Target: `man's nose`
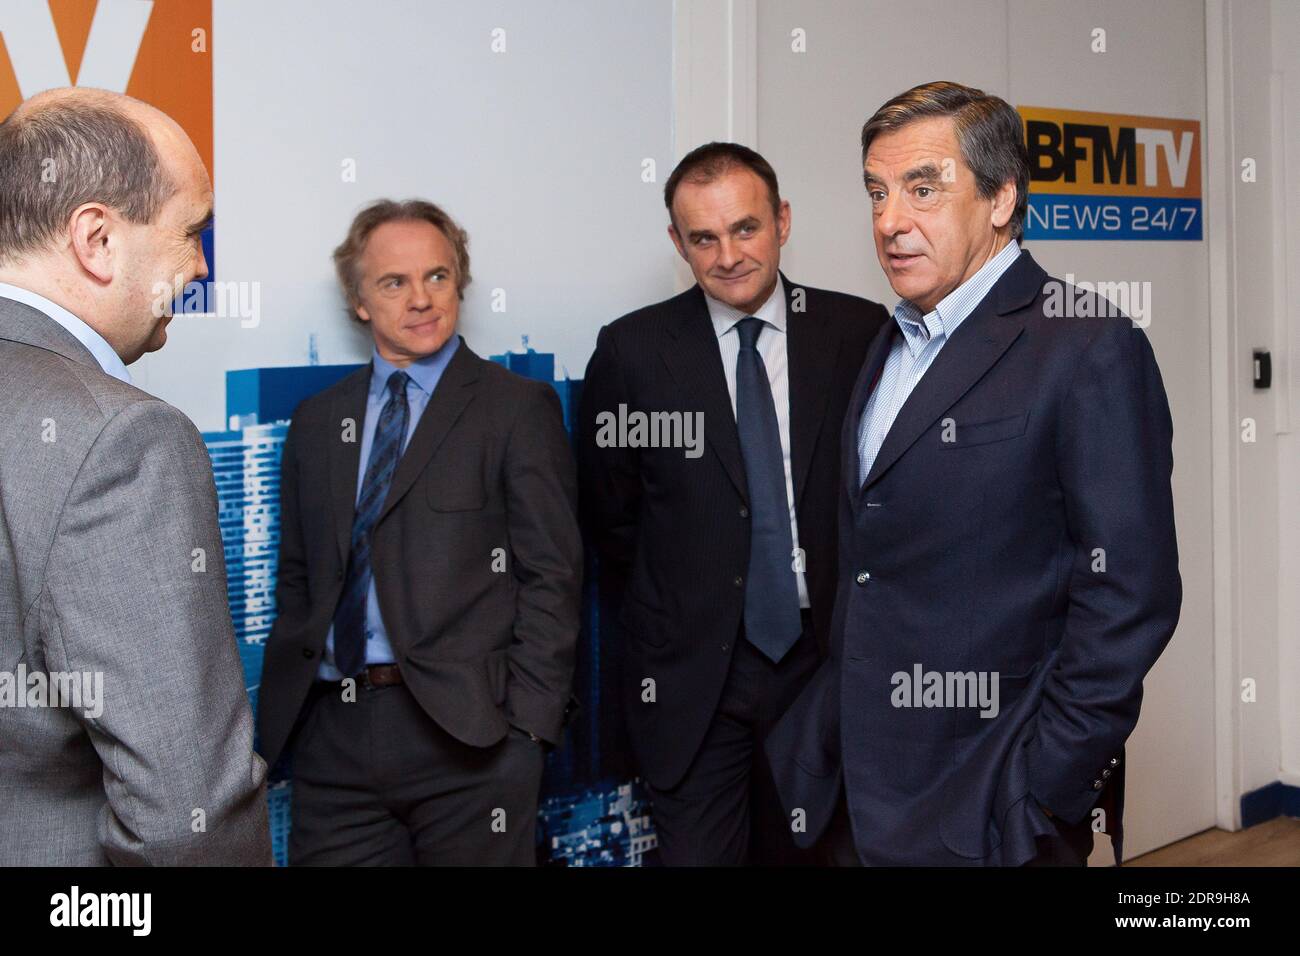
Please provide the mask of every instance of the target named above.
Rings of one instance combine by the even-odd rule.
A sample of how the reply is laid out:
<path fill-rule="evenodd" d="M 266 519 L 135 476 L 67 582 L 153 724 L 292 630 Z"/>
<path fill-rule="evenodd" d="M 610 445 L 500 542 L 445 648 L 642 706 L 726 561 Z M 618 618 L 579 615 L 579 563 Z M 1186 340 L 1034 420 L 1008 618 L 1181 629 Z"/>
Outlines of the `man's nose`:
<path fill-rule="evenodd" d="M 743 258 L 739 245 L 729 237 L 724 237 L 719 240 L 719 251 L 718 266 L 725 270 L 729 270 L 740 263 Z"/>
<path fill-rule="evenodd" d="M 412 293 L 409 303 L 409 307 L 417 311 L 424 311 L 431 307 L 431 297 L 424 282 L 411 283 Z"/>
<path fill-rule="evenodd" d="M 896 193 L 892 193 L 885 198 L 877 213 L 875 220 L 875 228 L 882 236 L 890 237 L 910 231 L 912 225 L 909 213 L 900 195 Z"/>
<path fill-rule="evenodd" d="M 206 279 L 209 274 L 209 269 L 206 257 L 201 246 L 198 255 L 197 269 L 195 277 L 195 281 L 200 281 Z"/>

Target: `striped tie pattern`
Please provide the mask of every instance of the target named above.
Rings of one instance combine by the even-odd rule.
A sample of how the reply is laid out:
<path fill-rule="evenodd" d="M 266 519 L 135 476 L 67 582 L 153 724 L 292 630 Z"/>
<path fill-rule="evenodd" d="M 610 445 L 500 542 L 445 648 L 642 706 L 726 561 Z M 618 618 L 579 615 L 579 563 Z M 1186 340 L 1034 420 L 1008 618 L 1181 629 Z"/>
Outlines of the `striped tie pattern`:
<path fill-rule="evenodd" d="M 410 377 L 401 370 L 394 372 L 387 381 L 389 397 L 380 414 L 353 522 L 350 553 L 343 591 L 334 615 L 334 636 L 335 666 L 344 676 L 356 676 L 364 666 L 366 634 L 366 606 L 372 577 L 370 535 L 384 503 L 401 454 L 410 414 L 406 391 Z"/>

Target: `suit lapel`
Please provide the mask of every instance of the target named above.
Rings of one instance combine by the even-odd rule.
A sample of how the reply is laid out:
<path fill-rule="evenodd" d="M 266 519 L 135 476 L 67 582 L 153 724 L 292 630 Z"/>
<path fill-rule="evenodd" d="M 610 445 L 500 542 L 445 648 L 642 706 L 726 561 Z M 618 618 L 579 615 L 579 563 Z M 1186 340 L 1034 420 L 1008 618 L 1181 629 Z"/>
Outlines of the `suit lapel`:
<path fill-rule="evenodd" d="M 839 355 L 840 333 L 826 318 L 808 309 L 806 288 L 803 301 L 804 311 L 795 313 L 792 298 L 794 287 L 782 273 L 787 306 L 787 351 L 791 456 L 796 510 L 802 499 L 813 455 L 827 406 L 830 390 L 827 386 L 832 379 Z"/>
<path fill-rule="evenodd" d="M 333 399 L 332 412 L 328 426 L 331 431 L 327 440 L 329 451 L 329 479 L 337 542 L 341 559 L 346 566 L 351 547 L 351 532 L 354 518 L 361 444 L 373 363 L 369 362 L 346 379 Z M 343 422 L 350 419 L 353 423 L 353 441 L 342 441 Z"/>
<path fill-rule="evenodd" d="M 478 366 L 483 360 L 473 352 L 462 339 L 438 382 L 402 456 L 393 477 L 386 500 L 376 521 L 377 526 L 403 497 L 422 473 L 444 439 L 474 397 L 473 385 L 479 380 L 480 374 Z"/>
<path fill-rule="evenodd" d="M 701 410 L 704 414 L 706 441 L 718 457 L 730 480 L 744 499 L 748 500 L 747 486 L 737 427 L 724 372 L 718 342 L 703 294 L 698 285 L 679 296 L 679 316 L 670 333 L 673 341 L 661 351 L 661 357 L 681 389 L 684 397 L 682 409 Z"/>
<path fill-rule="evenodd" d="M 863 486 L 869 486 L 879 479 L 943 413 L 959 400 L 998 360 L 1020 334 L 1025 320 L 1018 313 L 1035 298 L 1047 274 L 1023 251 L 943 347 L 905 402 L 890 429 Z"/>

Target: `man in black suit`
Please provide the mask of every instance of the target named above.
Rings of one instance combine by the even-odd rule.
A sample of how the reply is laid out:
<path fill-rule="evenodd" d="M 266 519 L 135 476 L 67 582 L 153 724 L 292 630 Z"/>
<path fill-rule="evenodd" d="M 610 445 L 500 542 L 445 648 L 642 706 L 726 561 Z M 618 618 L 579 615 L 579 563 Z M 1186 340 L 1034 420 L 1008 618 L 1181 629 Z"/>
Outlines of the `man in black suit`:
<path fill-rule="evenodd" d="M 604 578 L 621 600 L 623 694 L 633 752 L 652 799 L 662 861 L 670 865 L 797 861 L 798 855 L 763 758 L 761 740 L 819 664 L 828 631 L 835 573 L 838 436 L 854 376 L 871 338 L 887 317 L 882 307 L 852 296 L 798 286 L 779 274 L 779 253 L 790 232 L 790 214 L 770 165 L 754 151 L 735 144 L 709 143 L 684 156 L 665 186 L 670 237 L 698 284 L 676 297 L 626 315 L 601 330 L 586 375 L 580 413 L 580 471 L 584 517 L 601 556 Z"/>
<path fill-rule="evenodd" d="M 804 844 L 824 833 L 825 850 L 838 862 L 886 865 L 1085 865 L 1096 830 L 1109 832 L 1120 861 L 1125 742 L 1138 718 L 1144 678 L 1174 632 L 1181 600 L 1171 489 L 1171 417 L 1155 358 L 1145 334 L 1105 300 L 1052 278 L 1018 245 L 1026 209 L 1029 169 L 1020 117 L 1006 101 L 942 81 L 911 89 L 882 106 L 862 129 L 862 156 L 879 260 L 901 302 L 866 356 L 844 424 L 839 577 L 829 660 L 768 740 L 785 807 L 808 819 Z"/>
<path fill-rule="evenodd" d="M 349 306 L 375 339 L 372 363 L 298 406 L 285 442 L 282 470 L 278 615 L 267 644 L 260 695 L 260 746 L 269 766 L 292 751 L 294 783 L 289 857 L 292 864 L 533 864 L 536 812 L 545 746 L 558 742 L 570 691 L 579 619 L 581 544 L 576 518 L 576 475 L 555 390 L 477 357 L 456 333 L 459 304 L 470 278 L 466 235 L 441 209 L 427 202 L 380 201 L 360 212 L 334 258 Z"/>

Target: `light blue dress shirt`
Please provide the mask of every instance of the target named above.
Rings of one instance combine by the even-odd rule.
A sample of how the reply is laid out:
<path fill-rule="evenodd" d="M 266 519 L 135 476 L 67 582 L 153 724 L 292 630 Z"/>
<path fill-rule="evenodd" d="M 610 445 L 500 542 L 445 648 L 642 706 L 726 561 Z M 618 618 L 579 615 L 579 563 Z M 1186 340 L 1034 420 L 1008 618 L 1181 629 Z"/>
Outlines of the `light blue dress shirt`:
<path fill-rule="evenodd" d="M 860 423 L 858 440 L 859 484 L 865 481 L 892 425 L 905 402 L 948 340 L 1020 254 L 1019 244 L 1012 240 L 960 286 L 939 302 L 935 309 L 925 315 L 910 301 L 903 299 L 894 308 L 894 318 L 902 333 L 902 337 L 895 337 L 881 373 L 877 386 L 868 399 Z"/>
<path fill-rule="evenodd" d="M 85 346 L 105 373 L 126 383 L 132 384 L 130 375 L 120 357 L 100 334 L 82 320 L 63 307 L 38 294 L 14 285 L 0 283 L 0 296 L 22 303 L 38 310 L 67 330 Z"/>
<path fill-rule="evenodd" d="M 459 345 L 460 337 L 454 334 L 437 352 L 413 362 L 403 370 L 410 376 L 406 390 L 410 415 L 402 446 L 404 452 L 442 375 Z M 372 355 L 372 369 L 361 441 L 356 496 L 359 501 L 380 414 L 388 396 L 387 381 L 398 368 L 383 358 L 375 351 Z M 394 663 L 396 658 L 380 612 L 375 581 L 372 573 L 366 604 L 366 646 L 365 661 L 367 665 Z M 318 674 L 321 680 L 340 681 L 343 676 L 334 665 L 334 630 L 331 624 Z"/>

